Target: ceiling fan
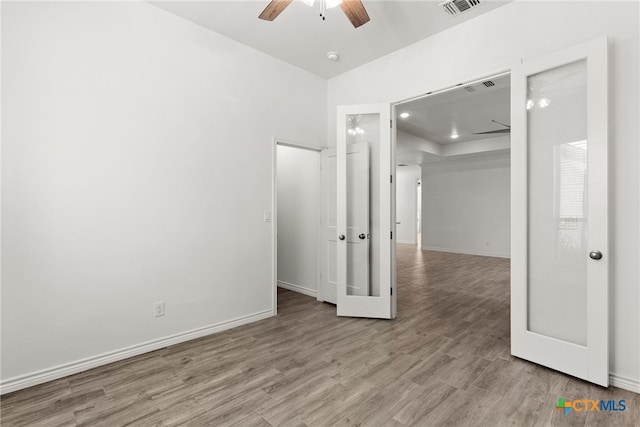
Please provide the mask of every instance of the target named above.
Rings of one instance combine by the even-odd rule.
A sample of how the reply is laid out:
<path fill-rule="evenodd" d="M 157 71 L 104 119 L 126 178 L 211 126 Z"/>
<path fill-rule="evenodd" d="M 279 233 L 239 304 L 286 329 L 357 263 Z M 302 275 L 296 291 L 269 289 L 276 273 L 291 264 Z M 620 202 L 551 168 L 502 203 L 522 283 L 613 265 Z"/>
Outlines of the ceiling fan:
<path fill-rule="evenodd" d="M 343 11 L 355 28 L 357 28 L 370 21 L 370 18 L 361 1 L 362 0 L 320 0 L 320 16 L 324 21 L 325 17 L 324 15 L 326 9 L 340 5 Z M 272 0 L 259 16 L 261 20 L 273 21 L 293 0 Z M 302 0 L 305 4 L 312 6 L 315 0 Z"/>
<path fill-rule="evenodd" d="M 473 133 L 474 135 L 489 134 L 506 134 L 510 133 L 510 125 L 499 122 L 495 120 L 491 120 L 492 122 L 507 127 L 504 129 L 500 129 L 489 131 L 488 131 Z"/>

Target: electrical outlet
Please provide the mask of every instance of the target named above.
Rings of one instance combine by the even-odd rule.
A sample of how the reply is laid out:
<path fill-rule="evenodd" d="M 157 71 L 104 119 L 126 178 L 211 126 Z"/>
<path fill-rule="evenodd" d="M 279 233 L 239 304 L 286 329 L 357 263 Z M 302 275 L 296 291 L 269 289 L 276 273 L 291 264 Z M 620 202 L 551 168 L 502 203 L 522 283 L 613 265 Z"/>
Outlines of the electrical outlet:
<path fill-rule="evenodd" d="M 155 303 L 155 317 L 161 317 L 165 315 L 165 303 L 164 301 L 160 301 Z"/>

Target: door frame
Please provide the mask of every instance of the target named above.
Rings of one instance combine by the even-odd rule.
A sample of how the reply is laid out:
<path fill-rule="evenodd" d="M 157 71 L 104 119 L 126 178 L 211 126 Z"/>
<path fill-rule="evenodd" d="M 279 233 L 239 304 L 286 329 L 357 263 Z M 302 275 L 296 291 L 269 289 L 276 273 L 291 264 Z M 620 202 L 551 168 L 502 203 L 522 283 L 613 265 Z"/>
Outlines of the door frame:
<path fill-rule="evenodd" d="M 320 183 L 321 181 L 321 171 L 320 167 L 321 163 L 321 153 L 326 147 L 301 142 L 277 136 L 272 136 L 272 179 L 271 186 L 272 190 L 271 205 L 271 220 L 272 266 L 272 304 L 273 314 L 277 316 L 277 293 L 278 283 L 277 266 L 278 260 L 277 255 L 278 251 L 277 234 L 277 170 L 277 150 L 278 146 L 283 146 L 311 151 L 317 152 L 319 156 L 317 172 Z M 317 291 L 320 281 L 319 277 L 320 273 L 320 245 L 321 239 L 317 238 L 316 244 L 317 248 L 315 281 Z M 317 236 L 320 237 L 320 223 L 317 224 L 318 231 Z"/>
<path fill-rule="evenodd" d="M 516 63 L 487 70 L 483 72 L 475 73 L 465 78 L 430 91 L 426 91 L 421 94 L 396 101 L 390 102 L 392 123 L 391 124 L 391 171 L 392 179 L 391 194 L 392 198 L 391 205 L 391 224 L 393 236 L 397 236 L 396 223 L 396 202 L 397 168 L 396 161 L 397 139 L 397 128 L 396 124 L 397 110 L 402 104 L 412 101 L 428 97 L 450 91 L 464 86 L 474 84 L 492 78 L 505 75 L 511 75 L 513 68 L 523 62 L 520 58 Z M 391 246 L 391 255 L 392 259 L 391 270 L 391 287 L 394 289 L 392 301 L 392 318 L 397 317 L 397 300 L 398 296 L 397 277 L 397 240 L 394 239 Z M 423 218 L 420 218 L 421 228 L 423 230 Z M 510 231 L 514 222 L 510 221 Z M 422 244 L 418 242 L 421 248 Z"/>

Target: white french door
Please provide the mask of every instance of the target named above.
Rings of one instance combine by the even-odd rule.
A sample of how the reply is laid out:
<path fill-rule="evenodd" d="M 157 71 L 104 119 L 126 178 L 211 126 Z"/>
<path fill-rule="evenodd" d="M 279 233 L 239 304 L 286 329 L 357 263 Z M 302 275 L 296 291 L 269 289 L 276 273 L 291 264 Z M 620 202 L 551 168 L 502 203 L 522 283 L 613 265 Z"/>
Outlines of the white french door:
<path fill-rule="evenodd" d="M 511 350 L 514 355 L 603 386 L 608 386 L 608 284 L 607 125 L 607 40 L 601 39 L 522 63 L 512 70 L 511 141 L 512 252 L 511 257 Z"/>
<path fill-rule="evenodd" d="M 350 273 L 348 284 L 350 293 L 356 295 L 366 295 L 368 291 L 369 275 L 369 198 L 369 146 L 365 143 L 348 144 L 346 155 L 349 187 L 348 191 L 355 196 L 347 199 L 349 216 L 347 227 L 346 241 L 350 264 L 348 269 Z M 337 250 L 338 238 L 336 216 L 337 218 L 337 200 L 336 196 L 337 186 L 337 150 L 334 148 L 322 150 L 323 211 L 321 217 L 322 230 L 321 279 L 317 299 L 323 301 L 337 304 Z"/>
<path fill-rule="evenodd" d="M 368 105 L 339 106 L 337 110 L 336 186 L 336 223 L 335 232 L 336 258 L 337 315 L 344 316 L 383 318 L 391 318 L 391 261 L 391 175 L 390 104 L 385 104 Z"/>

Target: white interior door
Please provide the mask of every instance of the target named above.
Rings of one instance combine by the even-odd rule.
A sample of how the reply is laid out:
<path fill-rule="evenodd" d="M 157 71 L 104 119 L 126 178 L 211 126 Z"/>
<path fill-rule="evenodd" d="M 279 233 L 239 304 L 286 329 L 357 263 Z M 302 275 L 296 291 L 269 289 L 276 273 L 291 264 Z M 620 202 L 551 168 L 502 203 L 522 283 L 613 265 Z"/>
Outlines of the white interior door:
<path fill-rule="evenodd" d="M 354 295 L 367 295 L 369 280 L 369 174 L 369 146 L 365 143 L 358 143 L 347 146 L 347 165 L 349 189 L 349 193 L 355 195 L 347 200 L 349 216 L 347 220 L 347 232 L 346 237 L 348 256 L 350 262 L 348 282 L 349 292 Z M 337 304 L 337 246 L 338 238 L 336 217 L 337 219 L 337 149 L 327 149 L 322 151 L 322 181 L 323 193 L 321 222 L 323 231 L 321 261 L 321 275 L 320 286 L 317 299 Z"/>
<path fill-rule="evenodd" d="M 391 180 L 390 106 L 386 104 L 338 107 L 336 162 L 336 226 L 335 231 L 336 263 L 337 315 L 344 316 L 391 318 L 391 230 Z"/>
<path fill-rule="evenodd" d="M 608 293 L 607 122 L 607 40 L 601 39 L 520 64 L 512 70 L 512 137 L 511 141 L 512 201 L 512 267 L 511 342 L 512 354 L 603 386 L 608 386 Z"/>

